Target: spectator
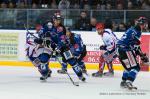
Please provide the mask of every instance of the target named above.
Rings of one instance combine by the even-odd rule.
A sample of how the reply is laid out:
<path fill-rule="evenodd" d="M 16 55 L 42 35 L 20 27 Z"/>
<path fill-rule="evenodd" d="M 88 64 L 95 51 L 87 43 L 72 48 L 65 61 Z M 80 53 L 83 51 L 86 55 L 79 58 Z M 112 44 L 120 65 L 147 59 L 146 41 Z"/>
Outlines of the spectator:
<path fill-rule="evenodd" d="M 70 8 L 77 9 L 81 8 L 80 7 L 79 3 L 80 4 L 79 2 L 81 1 L 77 0 L 69 0 L 70 4 Z"/>
<path fill-rule="evenodd" d="M 80 18 L 75 25 L 75 29 L 80 30 L 86 30 L 84 31 L 88 30 L 89 24 L 89 19 L 87 17 L 87 13 L 84 11 L 82 11 L 80 15 Z"/>
<path fill-rule="evenodd" d="M 84 10 L 90 10 L 90 6 L 88 4 L 84 4 Z"/>
<path fill-rule="evenodd" d="M 9 8 L 14 8 L 14 4 L 11 2 L 9 2 L 8 7 Z"/>
<path fill-rule="evenodd" d="M 111 30 L 116 31 L 117 29 L 118 25 L 114 20 L 112 23 L 113 29 Z"/>
<path fill-rule="evenodd" d="M 25 8 L 25 2 L 22 1 L 18 3 L 17 6 L 19 8 Z"/>
<path fill-rule="evenodd" d="M 83 9 L 85 4 L 87 5 L 91 5 L 90 4 L 89 0 L 80 0 L 80 8 Z"/>
<path fill-rule="evenodd" d="M 118 5 L 117 3 L 117 10 L 123 10 L 123 6 L 120 2 Z"/>
<path fill-rule="evenodd" d="M 96 9 L 99 10 L 101 9 L 101 5 L 99 4 L 97 4 Z"/>
<path fill-rule="evenodd" d="M 145 25 L 144 27 L 143 25 L 142 31 L 145 32 L 150 32 L 150 21 L 148 19 L 148 21 Z"/>
<path fill-rule="evenodd" d="M 106 5 L 101 5 L 101 10 L 106 10 Z"/>
<path fill-rule="evenodd" d="M 120 23 L 116 31 L 122 32 L 126 31 L 126 25 L 124 23 Z"/>
<path fill-rule="evenodd" d="M 112 31 L 113 27 L 113 23 L 111 19 L 109 18 L 108 17 L 105 21 L 105 28 L 107 29 L 111 29 Z"/>
<path fill-rule="evenodd" d="M 112 8 L 111 4 L 109 3 L 106 4 L 106 9 L 109 10 L 113 9 Z"/>
<path fill-rule="evenodd" d="M 32 4 L 32 9 L 36 9 L 37 8 L 37 4 L 35 3 Z"/>
<path fill-rule="evenodd" d="M 142 7 L 140 7 L 144 10 L 150 10 L 150 1 L 146 0 L 148 1 L 144 1 L 142 4 Z"/>
<path fill-rule="evenodd" d="M 126 7 L 130 10 L 133 9 L 133 5 L 131 1 L 128 2 L 128 7 Z"/>
<path fill-rule="evenodd" d="M 96 18 L 92 17 L 94 18 L 91 18 L 89 27 L 89 31 L 96 31 L 96 26 L 97 22 Z"/>
<path fill-rule="evenodd" d="M 22 8 L 31 7 L 32 5 L 32 0 L 15 0 L 15 1 L 17 5 L 18 6 Z"/>
<path fill-rule="evenodd" d="M 59 2 L 58 9 L 68 9 L 70 6 L 70 2 L 67 0 L 62 0 Z"/>
<path fill-rule="evenodd" d="M 7 9 L 7 4 L 4 2 L 1 3 L 1 8 L 5 9 L 6 7 Z"/>
<path fill-rule="evenodd" d="M 79 9 L 80 7 L 78 3 L 76 3 L 73 5 L 73 9 Z"/>
<path fill-rule="evenodd" d="M 55 0 L 52 0 L 51 7 L 53 9 L 57 9 L 57 5 Z"/>

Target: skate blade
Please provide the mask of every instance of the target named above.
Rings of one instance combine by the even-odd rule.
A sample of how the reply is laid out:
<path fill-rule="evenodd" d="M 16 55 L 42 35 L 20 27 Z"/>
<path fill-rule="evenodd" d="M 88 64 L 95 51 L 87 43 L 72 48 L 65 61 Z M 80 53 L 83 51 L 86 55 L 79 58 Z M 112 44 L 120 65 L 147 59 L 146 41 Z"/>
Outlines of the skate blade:
<path fill-rule="evenodd" d="M 131 87 L 133 88 L 129 88 L 127 89 L 133 91 L 137 90 L 137 87 Z"/>
<path fill-rule="evenodd" d="M 46 78 L 45 80 L 40 80 L 41 83 L 43 83 L 47 82 Z"/>

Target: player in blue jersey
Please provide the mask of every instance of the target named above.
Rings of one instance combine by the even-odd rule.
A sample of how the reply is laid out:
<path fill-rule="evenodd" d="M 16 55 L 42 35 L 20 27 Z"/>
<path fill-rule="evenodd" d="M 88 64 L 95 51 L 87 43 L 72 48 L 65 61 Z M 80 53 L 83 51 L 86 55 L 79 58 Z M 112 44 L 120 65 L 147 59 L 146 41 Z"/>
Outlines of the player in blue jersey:
<path fill-rule="evenodd" d="M 137 89 L 137 87 L 134 87 L 133 84 L 134 80 L 135 80 L 137 75 L 140 70 L 140 66 L 136 58 L 137 55 L 141 56 L 141 57 L 144 61 L 146 58 L 141 52 L 138 47 L 138 49 L 134 46 L 139 46 L 140 44 L 140 40 L 142 28 L 145 24 L 147 22 L 145 17 L 141 17 L 136 20 L 135 21 L 135 25 L 127 30 L 120 40 L 117 42 L 118 52 L 118 56 L 120 60 L 121 63 L 125 69 L 123 73 L 122 80 L 120 86 L 123 88 L 127 88 L 131 90 L 133 89 Z"/>
<path fill-rule="evenodd" d="M 44 32 L 41 34 L 45 34 L 51 41 L 49 41 L 53 43 L 55 47 L 54 50 L 59 54 L 60 54 L 63 60 L 63 63 L 66 63 L 65 66 L 68 62 L 71 65 L 75 73 L 76 73 L 80 80 L 85 81 L 85 78 L 83 77 L 82 70 L 79 65 L 76 58 L 74 56 L 71 52 L 70 49 L 69 44 L 67 40 L 66 34 L 66 30 L 64 26 L 61 23 L 61 17 L 60 15 L 56 15 L 52 17 L 52 21 L 53 25 L 52 29 L 49 31 L 50 30 L 46 30 L 45 26 L 43 30 L 40 30 Z"/>
<path fill-rule="evenodd" d="M 67 27 L 66 30 L 67 41 L 69 42 L 70 49 L 72 53 L 77 60 L 78 63 L 81 68 L 83 73 L 87 73 L 85 65 L 83 61 L 83 59 L 86 55 L 87 51 L 86 50 L 86 45 L 83 44 L 83 41 L 80 34 L 72 33 L 70 29 L 70 28 Z M 64 74 L 67 69 L 67 66 L 62 66 L 62 69 L 57 72 Z"/>

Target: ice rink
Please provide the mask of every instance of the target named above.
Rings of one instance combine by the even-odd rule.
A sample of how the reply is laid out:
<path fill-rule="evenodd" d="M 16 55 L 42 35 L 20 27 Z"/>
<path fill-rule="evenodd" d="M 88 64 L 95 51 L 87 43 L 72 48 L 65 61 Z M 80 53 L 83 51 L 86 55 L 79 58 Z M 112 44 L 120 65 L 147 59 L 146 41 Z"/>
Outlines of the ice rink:
<path fill-rule="evenodd" d="M 70 73 L 72 78 L 77 82 L 78 82 L 78 80 L 80 85 L 79 87 L 73 86 L 69 79 L 67 75 L 57 74 L 56 69 L 52 69 L 53 73 L 52 72 L 52 77 L 47 80 L 47 82 L 41 82 L 39 79 L 40 75 L 35 67 L 17 67 L 5 66 L 1 66 L 0 69 L 0 99 L 136 99 L 148 99 L 150 96 L 150 72 L 140 72 L 135 82 L 133 83 L 138 87 L 138 91 L 130 91 L 123 89 L 120 88 L 119 84 L 120 84 L 122 72 L 120 71 L 115 71 L 115 76 L 113 77 L 95 78 L 91 77 L 91 72 L 96 72 L 92 70 L 87 71 L 90 75 L 85 77 L 88 79 L 85 83 L 81 82 L 77 78 L 71 69 L 69 69 L 69 73 Z"/>

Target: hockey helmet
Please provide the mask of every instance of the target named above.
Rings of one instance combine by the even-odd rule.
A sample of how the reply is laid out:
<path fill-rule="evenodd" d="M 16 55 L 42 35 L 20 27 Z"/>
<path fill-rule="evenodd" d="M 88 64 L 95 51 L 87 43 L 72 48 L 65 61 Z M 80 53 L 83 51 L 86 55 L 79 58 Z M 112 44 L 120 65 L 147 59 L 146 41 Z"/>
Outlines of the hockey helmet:
<path fill-rule="evenodd" d="M 145 17 L 139 17 L 136 21 L 136 23 L 141 25 L 147 23 L 147 18 Z"/>
<path fill-rule="evenodd" d="M 104 29 L 104 23 L 97 23 L 96 26 L 96 30 L 100 29 Z"/>

